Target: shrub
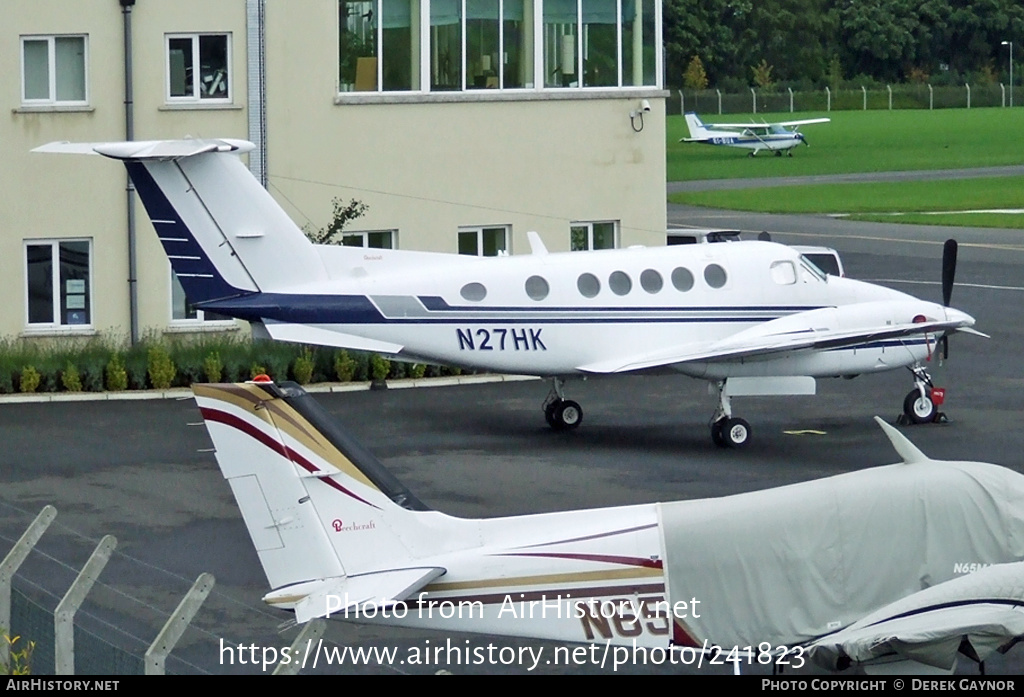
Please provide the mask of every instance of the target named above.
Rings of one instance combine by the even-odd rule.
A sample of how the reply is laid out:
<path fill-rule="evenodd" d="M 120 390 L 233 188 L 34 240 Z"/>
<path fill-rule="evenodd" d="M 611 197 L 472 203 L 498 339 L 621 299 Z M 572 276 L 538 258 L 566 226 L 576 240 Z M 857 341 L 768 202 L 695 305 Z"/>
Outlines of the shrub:
<path fill-rule="evenodd" d="M 203 370 L 205 378 L 207 382 L 216 383 L 221 381 L 224 370 L 224 366 L 218 351 L 212 351 L 203 359 Z"/>
<path fill-rule="evenodd" d="M 251 365 L 249 379 L 254 380 L 258 375 L 267 375 L 267 369 L 262 365 L 258 363 L 254 363 Z"/>
<path fill-rule="evenodd" d="M 159 345 L 150 346 L 147 352 L 148 362 L 148 376 L 154 389 L 168 389 L 173 384 L 177 370 L 166 348 Z"/>
<path fill-rule="evenodd" d="M 370 378 L 375 381 L 382 381 L 386 379 L 390 371 L 391 365 L 390 361 L 375 353 L 370 355 L 369 360 Z"/>
<path fill-rule="evenodd" d="M 351 358 L 346 350 L 342 349 L 335 354 L 334 368 L 337 379 L 341 382 L 348 382 L 352 381 L 355 375 L 357 364 L 355 360 Z"/>
<path fill-rule="evenodd" d="M 18 646 L 21 636 L 12 637 L 5 631 L 0 631 L 0 641 L 4 641 L 8 645 L 9 657 L 9 663 L 0 663 L 0 675 L 22 676 L 31 674 L 31 657 L 34 651 L 35 645 L 34 641 L 23 642 Z"/>
<path fill-rule="evenodd" d="M 128 385 L 128 376 L 123 359 L 119 353 L 114 353 L 107 364 L 105 372 L 106 379 L 105 384 L 107 390 L 114 391 L 123 391 L 127 389 Z"/>
<path fill-rule="evenodd" d="M 427 367 L 425 364 L 421 364 L 417 363 L 412 365 L 409 370 L 409 376 L 415 379 L 420 379 L 424 377 L 426 373 Z"/>
<path fill-rule="evenodd" d="M 21 393 L 35 393 L 41 383 L 41 377 L 39 373 L 31 364 L 23 368 L 19 380 L 19 388 Z"/>
<path fill-rule="evenodd" d="M 295 360 L 292 368 L 292 372 L 297 382 L 302 385 L 308 384 L 312 379 L 315 363 L 312 351 L 308 347 L 304 347 L 299 355 Z"/>
<path fill-rule="evenodd" d="M 69 392 L 82 392 L 82 382 L 78 368 L 69 360 L 60 374 L 60 381 L 65 390 Z"/>

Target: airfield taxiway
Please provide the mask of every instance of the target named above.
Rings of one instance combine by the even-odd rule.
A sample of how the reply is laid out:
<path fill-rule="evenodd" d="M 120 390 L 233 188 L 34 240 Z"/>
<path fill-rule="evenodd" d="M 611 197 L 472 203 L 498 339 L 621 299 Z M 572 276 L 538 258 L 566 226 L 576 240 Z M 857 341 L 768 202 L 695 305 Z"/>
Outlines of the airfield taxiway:
<path fill-rule="evenodd" d="M 736 399 L 736 410 L 753 425 L 754 441 L 747 450 L 719 450 L 708 439 L 708 423 L 714 404 L 703 383 L 684 378 L 622 377 L 569 383 L 567 390 L 584 408 L 585 422 L 576 432 L 556 433 L 547 429 L 539 406 L 548 386 L 538 381 L 330 394 L 318 398 L 425 503 L 456 516 L 492 516 L 716 496 L 766 488 L 892 462 L 898 459 L 871 416 L 895 419 L 912 382 L 905 371 L 848 380 L 822 380 L 817 397 Z M 0 403 L 0 547 L 4 553 L 45 503 L 57 506 L 58 518 L 18 577 L 19 585 L 51 609 L 102 535 L 114 534 L 119 549 L 79 616 L 79 623 L 114 643 L 141 652 L 199 573 L 213 572 L 218 585 L 167 666 L 171 672 L 258 673 L 260 667 L 220 664 L 222 643 L 283 647 L 296 633 L 278 628 L 289 616 L 266 609 L 259 600 L 268 588 L 231 495 L 217 468 L 200 416 L 191 400 Z M 670 208 L 670 220 L 701 226 L 772 230 L 780 242 L 830 245 L 842 252 L 849 276 L 890 281 L 894 287 L 937 301 L 941 240 L 954 235 L 963 241 L 953 305 L 972 313 L 991 340 L 962 335 L 952 338 L 950 361 L 932 371 L 937 383 L 946 387 L 949 423 L 906 428 L 904 433 L 933 458 L 987 460 L 1024 472 L 1024 386 L 1019 349 L 1024 343 L 1024 248 L 1006 231 L 883 225 L 794 216 L 776 217 Z M 337 645 L 417 647 L 469 640 L 473 646 L 553 645 L 509 639 L 331 623 L 326 637 Z M 524 665 L 348 665 L 327 672 L 423 673 L 445 668 L 457 673 L 527 673 Z M 988 664 L 988 673 L 1024 673 L 1024 648 Z M 566 667 L 541 664 L 534 672 L 612 672 L 593 665 Z M 627 672 L 731 672 L 635 666 Z M 772 535 L 771 530 L 751 530 L 750 535 Z"/>

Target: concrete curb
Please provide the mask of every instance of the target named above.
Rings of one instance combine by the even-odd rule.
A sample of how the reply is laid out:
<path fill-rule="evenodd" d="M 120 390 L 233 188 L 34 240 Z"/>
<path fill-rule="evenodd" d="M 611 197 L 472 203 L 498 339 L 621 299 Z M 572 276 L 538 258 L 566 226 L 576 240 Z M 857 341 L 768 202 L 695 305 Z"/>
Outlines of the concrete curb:
<path fill-rule="evenodd" d="M 166 390 L 147 390 L 104 392 L 8 394 L 0 395 L 0 405 L 7 404 L 96 401 L 121 401 L 167 399 L 191 399 L 192 391 L 186 388 L 174 388 Z M 534 376 L 487 374 L 414 379 L 404 379 L 388 381 L 386 386 L 390 389 L 405 389 L 522 381 L 541 379 Z M 304 386 L 308 393 L 329 393 L 365 391 L 371 389 L 371 382 L 359 382 L 357 383 L 321 383 Z"/>

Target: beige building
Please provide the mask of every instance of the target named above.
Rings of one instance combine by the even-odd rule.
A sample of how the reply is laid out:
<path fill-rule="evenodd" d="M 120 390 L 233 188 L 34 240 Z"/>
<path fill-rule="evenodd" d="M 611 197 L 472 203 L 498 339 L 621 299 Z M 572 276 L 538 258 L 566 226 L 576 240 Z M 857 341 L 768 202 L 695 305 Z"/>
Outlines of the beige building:
<path fill-rule="evenodd" d="M 661 0 L 179 0 L 173 3 L 154 0 L 5 0 L 0 42 L 0 97 L 10 109 L 0 123 L 0 293 L 9 300 L 0 316 L 0 337 L 210 330 L 235 326 L 189 309 L 139 201 L 130 221 L 125 171 L 114 161 L 29 153 L 33 147 L 55 140 L 84 141 L 194 137 L 240 137 L 257 143 L 249 167 L 300 226 L 323 227 L 330 221 L 333 199 L 362 201 L 369 209 L 347 227 L 344 243 L 473 254 L 528 253 L 527 231 L 537 230 L 550 250 L 665 244 L 665 96 L 661 84 Z M 126 108 L 126 43 L 130 43 L 131 108 Z M 133 285 L 131 238 L 136 249 Z"/>

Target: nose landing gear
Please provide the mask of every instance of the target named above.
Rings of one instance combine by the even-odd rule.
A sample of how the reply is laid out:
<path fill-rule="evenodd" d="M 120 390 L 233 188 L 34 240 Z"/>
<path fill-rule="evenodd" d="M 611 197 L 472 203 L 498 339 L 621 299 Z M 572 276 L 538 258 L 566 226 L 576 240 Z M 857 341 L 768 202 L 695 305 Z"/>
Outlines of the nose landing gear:
<path fill-rule="evenodd" d="M 944 403 L 945 390 L 943 388 L 935 387 L 926 369 L 921 366 L 915 366 L 910 369 L 914 375 L 915 381 L 915 388 L 905 396 L 903 407 L 903 413 L 897 421 L 902 424 L 921 424 L 946 421 L 946 415 L 937 409 Z"/>

